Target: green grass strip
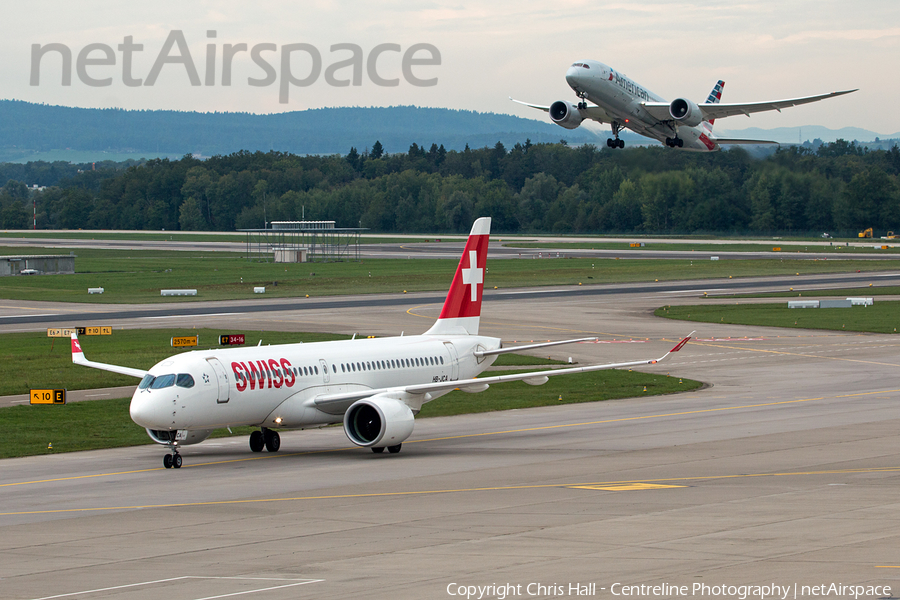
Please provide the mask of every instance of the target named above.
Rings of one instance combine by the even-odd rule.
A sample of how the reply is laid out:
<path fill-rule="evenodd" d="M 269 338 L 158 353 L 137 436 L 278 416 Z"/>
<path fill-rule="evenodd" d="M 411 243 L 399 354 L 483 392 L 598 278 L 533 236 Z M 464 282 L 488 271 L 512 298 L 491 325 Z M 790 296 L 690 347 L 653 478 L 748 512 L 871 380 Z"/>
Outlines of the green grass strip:
<path fill-rule="evenodd" d="M 661 317 L 690 321 L 712 323 L 779 327 L 881 333 L 896 333 L 900 325 L 900 301 L 876 301 L 873 306 L 856 306 L 848 308 L 802 309 L 789 309 L 786 302 L 775 304 L 731 304 L 668 306 L 657 309 L 654 314 Z"/>

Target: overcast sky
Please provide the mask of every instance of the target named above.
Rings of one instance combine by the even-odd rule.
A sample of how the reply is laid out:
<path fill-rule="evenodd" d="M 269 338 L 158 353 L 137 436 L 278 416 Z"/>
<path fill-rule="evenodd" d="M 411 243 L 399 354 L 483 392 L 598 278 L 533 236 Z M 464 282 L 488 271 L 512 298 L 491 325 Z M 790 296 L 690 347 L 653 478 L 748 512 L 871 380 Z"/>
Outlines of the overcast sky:
<path fill-rule="evenodd" d="M 893 109 L 900 94 L 900 2 L 893 0 L 650 0 L 641 2 L 517 0 L 442 2 L 372 2 L 215 0 L 131 2 L 97 0 L 5 2 L 0 67 L 4 89 L 0 97 L 69 106 L 269 113 L 320 107 L 413 105 L 505 113 L 541 120 L 544 114 L 510 103 L 508 96 L 539 104 L 576 97 L 563 80 L 567 67 L 580 58 L 603 61 L 664 98 L 686 97 L 703 102 L 717 79 L 726 80 L 723 102 L 772 100 L 860 87 L 856 94 L 775 113 L 729 118 L 723 128 L 823 125 L 834 129 L 857 125 L 885 135 L 900 132 L 900 111 Z M 216 44 L 214 85 L 193 85 L 185 64 L 164 63 L 154 85 L 126 85 L 120 46 L 128 35 L 144 50 L 132 52 L 131 78 L 146 81 L 166 42 L 176 30 L 182 31 L 201 83 L 205 82 L 208 44 Z M 400 80 L 395 87 L 376 86 L 363 68 L 361 86 L 335 87 L 325 80 L 328 66 L 351 57 L 350 51 L 331 51 L 334 44 L 356 44 L 367 60 L 374 46 L 398 43 L 402 51 L 381 53 L 375 65 L 379 78 Z M 313 45 L 322 58 L 322 73 L 309 86 L 288 88 L 288 103 L 280 103 L 282 45 L 302 43 Z M 266 73 L 245 51 L 233 55 L 230 86 L 221 85 L 224 45 L 275 44 L 276 50 L 259 54 L 275 70 L 274 84 L 250 86 L 247 78 L 265 79 Z M 400 71 L 403 53 L 414 44 L 430 44 L 440 52 L 440 65 L 412 65 L 412 74 L 419 79 L 437 79 L 436 85 L 421 87 L 410 84 Z M 114 65 L 87 64 L 82 71 L 95 80 L 112 78 L 108 87 L 87 86 L 77 75 L 78 55 L 88 44 L 104 44 L 113 50 Z M 32 45 L 63 44 L 72 52 L 72 85 L 61 86 L 61 54 L 48 51 L 40 61 L 40 85 L 32 85 Z M 306 52 L 291 54 L 294 78 L 309 77 L 312 62 Z M 337 70 L 334 79 L 352 80 L 352 67 Z M 102 47 L 85 56 L 99 62 L 106 56 Z M 429 58 L 430 51 L 418 51 L 414 58 Z M 167 56 L 182 57 L 176 45 Z"/>

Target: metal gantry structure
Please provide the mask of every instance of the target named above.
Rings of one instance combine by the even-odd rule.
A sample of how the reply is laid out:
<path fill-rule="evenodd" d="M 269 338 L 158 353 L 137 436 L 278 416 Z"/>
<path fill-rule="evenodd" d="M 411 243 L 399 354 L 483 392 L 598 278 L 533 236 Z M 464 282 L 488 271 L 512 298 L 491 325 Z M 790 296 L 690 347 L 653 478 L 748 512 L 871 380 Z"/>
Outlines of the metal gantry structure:
<path fill-rule="evenodd" d="M 306 251 L 308 262 L 325 262 L 360 261 L 359 241 L 361 232 L 366 228 L 335 228 L 335 221 L 276 221 L 271 223 L 269 228 L 261 229 L 248 229 L 238 230 L 247 234 L 247 255 L 249 259 L 264 262 L 275 262 L 276 249 L 288 251 L 283 255 L 290 255 L 292 250 L 298 254 L 302 250 Z"/>

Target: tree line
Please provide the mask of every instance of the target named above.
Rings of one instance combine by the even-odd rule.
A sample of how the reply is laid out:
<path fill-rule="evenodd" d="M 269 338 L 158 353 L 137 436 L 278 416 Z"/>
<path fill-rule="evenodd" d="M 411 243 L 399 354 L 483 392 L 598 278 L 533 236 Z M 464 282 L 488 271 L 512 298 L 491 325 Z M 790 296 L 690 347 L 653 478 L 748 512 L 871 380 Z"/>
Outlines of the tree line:
<path fill-rule="evenodd" d="M 765 159 L 753 158 L 740 148 L 709 154 L 679 152 L 659 147 L 642 147 L 619 151 L 587 145 L 520 144 L 453 151 L 433 143 L 429 148 L 413 143 L 406 152 L 389 154 L 378 141 L 368 151 L 351 148 L 346 155 L 302 156 L 279 152 L 242 152 L 200 160 L 188 155 L 179 160 L 157 159 L 130 165 L 102 165 L 64 178 L 42 191 L 29 191 L 22 182 L 11 180 L 0 191 L 0 228 L 18 228 L 31 226 L 31 202 L 37 209 L 37 228 L 223 231 L 264 227 L 267 222 L 285 220 L 335 220 L 338 227 L 363 227 L 380 232 L 467 232 L 474 218 L 491 215 L 496 233 L 775 233 L 853 235 L 863 229 L 900 230 L 900 149 L 871 150 L 840 140 L 813 150 L 801 147 L 784 147 Z"/>

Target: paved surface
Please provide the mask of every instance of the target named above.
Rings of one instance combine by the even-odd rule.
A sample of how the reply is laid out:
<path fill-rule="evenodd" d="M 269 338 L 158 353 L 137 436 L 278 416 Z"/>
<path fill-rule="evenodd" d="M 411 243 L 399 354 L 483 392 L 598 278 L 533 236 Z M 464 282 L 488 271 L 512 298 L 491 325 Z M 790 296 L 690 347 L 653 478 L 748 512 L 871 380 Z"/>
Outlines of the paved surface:
<path fill-rule="evenodd" d="M 194 323 L 200 320 L 218 319 L 222 324 L 234 321 L 260 323 L 279 313 L 331 313 L 345 309 L 357 312 L 377 311 L 418 304 L 442 303 L 447 292 L 433 293 L 395 294 L 310 298 L 255 299 L 212 302 L 179 302 L 125 306 L 117 305 L 0 300 L 0 331 L 27 331 L 60 326 L 97 325 L 157 327 L 178 321 Z M 728 279 L 713 279 L 689 282 L 681 281 L 572 286 L 554 286 L 505 290 L 485 290 L 484 300 L 489 307 L 495 302 L 503 303 L 518 299 L 545 300 L 583 297 L 585 302 L 595 302 L 604 297 L 626 294 L 649 294 L 668 299 L 684 296 L 741 294 L 755 292 L 795 290 L 799 293 L 807 290 L 832 288 L 900 285 L 899 271 Z M 354 327 L 355 321 L 344 321 L 340 331 Z M 250 329 L 266 329 L 258 324 Z"/>
<path fill-rule="evenodd" d="M 450 598 L 447 585 L 520 585 L 518 597 L 572 597 L 568 585 L 596 583 L 596 597 L 609 597 L 612 584 L 729 585 L 892 585 L 894 598 L 900 588 L 900 392 L 897 336 L 810 332 L 701 324 L 698 341 L 653 370 L 704 380 L 712 387 L 684 395 L 421 420 L 398 456 L 351 448 L 339 428 L 286 433 L 279 454 L 251 455 L 245 439 L 220 439 L 184 449 L 185 469 L 162 470 L 160 447 L 149 446 L 0 461 L 0 597 L 5 599 L 66 598 L 186 599 L 244 597 L 266 600 L 297 598 Z M 571 345 L 552 353 L 584 362 L 659 356 L 694 325 L 653 318 L 652 309 L 682 296 L 642 288 L 631 293 L 549 298 L 525 295 L 485 303 L 482 332 L 509 340 L 550 339 L 597 334 L 607 343 Z M 440 308 L 436 303 L 340 308 L 228 316 L 288 330 L 358 330 L 376 334 L 423 331 Z M 195 317 L 205 325 L 227 317 Z M 543 389 L 554 395 L 552 380 Z"/>
<path fill-rule="evenodd" d="M 513 258 L 528 259 L 579 257 L 638 259 L 657 258 L 692 260 L 709 260 L 713 255 L 722 260 L 779 259 L 818 260 L 900 260 L 900 254 L 874 254 L 854 251 L 860 248 L 870 249 L 877 245 L 894 245 L 894 241 L 872 240 L 865 242 L 854 242 L 849 246 L 831 246 L 829 242 L 803 242 L 762 240 L 757 242 L 745 240 L 705 240 L 701 243 L 718 245 L 722 248 L 710 251 L 633 249 L 626 248 L 625 244 L 637 241 L 645 241 L 652 244 L 671 244 L 686 243 L 683 239 L 647 239 L 640 236 L 629 238 L 592 238 L 545 236 L 511 239 L 497 234 L 488 252 L 491 259 Z M 82 248 L 119 250 L 198 251 L 247 252 L 246 242 L 217 242 L 183 241 L 176 233 L 171 240 L 146 240 L 137 235 L 132 240 L 119 240 L 76 238 L 30 238 L 0 237 L 0 246 L 19 248 L 51 248 L 61 250 L 70 250 Z M 411 241 L 406 243 L 393 242 L 360 245 L 360 255 L 364 258 L 458 258 L 465 244 L 465 236 L 443 236 L 440 242 Z M 784 247 L 783 251 L 734 252 L 728 250 L 729 245 L 753 243 Z M 623 245 L 621 250 L 584 248 L 572 249 L 568 246 L 575 243 L 619 243 Z M 526 243 L 560 244 L 560 248 L 514 248 L 507 244 Z M 811 247 L 821 251 L 805 252 Z M 415 236 L 414 240 L 421 240 L 424 236 Z M 458 241 L 447 241 L 458 237 Z"/>

